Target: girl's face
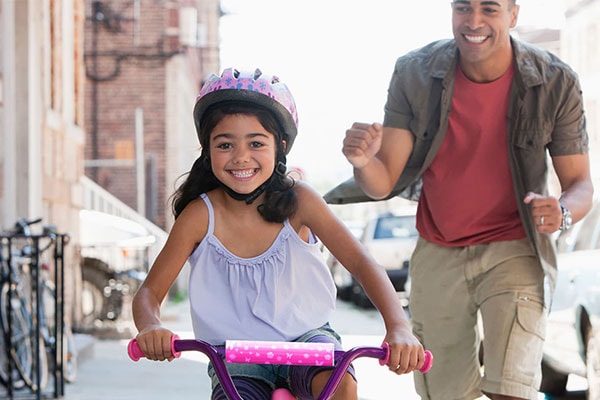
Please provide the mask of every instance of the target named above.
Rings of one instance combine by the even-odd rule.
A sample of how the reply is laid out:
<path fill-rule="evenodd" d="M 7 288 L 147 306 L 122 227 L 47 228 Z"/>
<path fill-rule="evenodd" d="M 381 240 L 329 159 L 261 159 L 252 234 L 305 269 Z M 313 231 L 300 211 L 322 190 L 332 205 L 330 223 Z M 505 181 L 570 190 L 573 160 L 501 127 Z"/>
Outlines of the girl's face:
<path fill-rule="evenodd" d="M 211 167 L 217 179 L 234 191 L 243 194 L 249 194 L 270 178 L 274 170 L 277 148 L 274 134 L 266 131 L 256 116 L 244 114 L 232 114 L 224 117 L 215 127 L 210 135 L 210 151 Z"/>

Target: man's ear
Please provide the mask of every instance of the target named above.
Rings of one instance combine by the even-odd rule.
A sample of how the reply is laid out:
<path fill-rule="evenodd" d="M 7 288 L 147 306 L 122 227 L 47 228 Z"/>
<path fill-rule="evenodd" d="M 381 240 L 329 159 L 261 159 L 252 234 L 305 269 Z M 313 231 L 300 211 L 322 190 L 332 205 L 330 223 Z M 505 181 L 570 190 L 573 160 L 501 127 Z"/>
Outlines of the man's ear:
<path fill-rule="evenodd" d="M 510 27 L 511 29 L 516 27 L 518 19 L 519 12 L 520 10 L 520 6 L 518 5 L 514 5 L 511 11 L 511 22 Z"/>
<path fill-rule="evenodd" d="M 282 141 L 282 144 L 284 152 L 285 153 L 287 149 L 287 142 L 284 138 Z"/>

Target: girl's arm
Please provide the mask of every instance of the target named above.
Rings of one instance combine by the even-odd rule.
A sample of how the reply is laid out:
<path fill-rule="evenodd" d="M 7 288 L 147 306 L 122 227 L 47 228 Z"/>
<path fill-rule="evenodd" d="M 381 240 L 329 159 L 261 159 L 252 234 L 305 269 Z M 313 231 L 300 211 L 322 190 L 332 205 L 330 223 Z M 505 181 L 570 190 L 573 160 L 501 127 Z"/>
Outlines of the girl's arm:
<path fill-rule="evenodd" d="M 352 234 L 343 222 L 339 220 L 319 194 L 303 182 L 298 182 L 296 188 L 298 195 L 298 213 L 291 220 L 297 231 L 303 225 L 308 226 L 336 258 L 357 280 L 363 287 L 367 295 L 383 317 L 387 332 L 384 340 L 390 344 L 390 359 L 388 363 L 389 368 L 398 373 L 404 373 L 418 370 L 424 363 L 424 349 L 416 337 L 412 334 L 410 324 L 395 290 L 384 268 L 378 264 L 368 253 L 362 245 Z"/>
<path fill-rule="evenodd" d="M 188 205 L 176 220 L 171 230 L 164 246 L 154 262 L 145 280 L 134 297 L 132 307 L 134 322 L 139 332 L 136 339 L 146 357 L 152 360 L 172 360 L 171 349 L 171 340 L 172 332 L 162 326 L 160 318 L 160 307 L 170 288 L 180 272 L 188 257 L 206 233 L 208 219 L 206 207 L 202 200 L 196 200 Z"/>

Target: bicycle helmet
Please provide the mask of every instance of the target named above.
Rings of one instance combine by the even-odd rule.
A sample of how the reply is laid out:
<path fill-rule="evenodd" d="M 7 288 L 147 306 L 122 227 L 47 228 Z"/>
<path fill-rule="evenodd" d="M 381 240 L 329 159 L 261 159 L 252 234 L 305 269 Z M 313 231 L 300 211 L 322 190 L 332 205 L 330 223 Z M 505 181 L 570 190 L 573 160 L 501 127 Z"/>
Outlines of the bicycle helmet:
<path fill-rule="evenodd" d="M 198 137 L 201 143 L 199 123 L 208 107 L 219 102 L 230 101 L 238 101 L 252 103 L 266 108 L 273 113 L 283 129 L 283 138 L 287 143 L 285 153 L 289 153 L 297 134 L 298 119 L 296 106 L 291 93 L 285 84 L 279 81 L 278 77 L 264 74 L 258 68 L 253 71 L 239 71 L 234 68 L 228 68 L 223 70 L 220 76 L 213 74 L 208 78 L 197 96 L 193 114 Z"/>

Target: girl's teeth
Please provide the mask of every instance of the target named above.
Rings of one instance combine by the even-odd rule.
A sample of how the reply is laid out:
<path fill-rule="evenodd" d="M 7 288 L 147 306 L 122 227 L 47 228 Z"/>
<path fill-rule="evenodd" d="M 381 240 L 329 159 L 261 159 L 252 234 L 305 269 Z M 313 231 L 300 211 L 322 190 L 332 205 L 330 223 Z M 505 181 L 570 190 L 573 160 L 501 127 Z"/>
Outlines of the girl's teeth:
<path fill-rule="evenodd" d="M 253 170 L 249 170 L 247 171 L 232 171 L 232 174 L 236 177 L 240 178 L 244 178 L 252 176 L 254 172 Z"/>

